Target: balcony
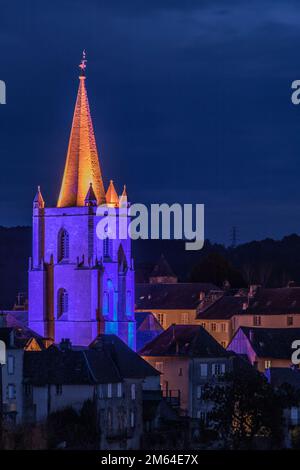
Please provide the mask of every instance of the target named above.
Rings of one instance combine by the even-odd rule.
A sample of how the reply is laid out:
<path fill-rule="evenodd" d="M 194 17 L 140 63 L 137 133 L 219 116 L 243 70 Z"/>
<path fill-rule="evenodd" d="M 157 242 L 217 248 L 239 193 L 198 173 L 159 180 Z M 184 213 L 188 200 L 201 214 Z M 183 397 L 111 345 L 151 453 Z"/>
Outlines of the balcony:
<path fill-rule="evenodd" d="M 168 389 L 164 389 L 163 392 L 163 397 L 165 401 L 175 408 L 179 408 L 180 406 L 181 398 L 179 389 L 172 390 Z"/>

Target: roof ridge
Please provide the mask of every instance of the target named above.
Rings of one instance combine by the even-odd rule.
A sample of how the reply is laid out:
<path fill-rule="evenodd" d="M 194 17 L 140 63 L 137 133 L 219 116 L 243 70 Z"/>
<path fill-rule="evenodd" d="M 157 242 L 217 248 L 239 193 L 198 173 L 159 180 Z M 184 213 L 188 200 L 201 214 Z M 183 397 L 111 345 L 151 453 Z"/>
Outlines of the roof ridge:
<path fill-rule="evenodd" d="M 79 351 L 81 352 L 84 358 L 89 372 L 91 376 L 95 383 L 98 383 L 98 381 L 94 374 L 94 373 L 90 364 L 86 355 L 86 351 L 84 350 Z"/>

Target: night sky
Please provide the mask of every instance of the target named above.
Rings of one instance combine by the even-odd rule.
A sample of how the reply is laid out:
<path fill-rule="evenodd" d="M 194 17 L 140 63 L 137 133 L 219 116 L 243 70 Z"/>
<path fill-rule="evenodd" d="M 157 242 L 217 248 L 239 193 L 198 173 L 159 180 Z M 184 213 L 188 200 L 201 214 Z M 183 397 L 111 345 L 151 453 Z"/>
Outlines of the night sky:
<path fill-rule="evenodd" d="M 39 183 L 47 206 L 56 202 L 62 176 L 78 83 L 78 65 L 84 47 L 88 55 L 87 87 L 105 184 L 112 178 L 118 190 L 126 183 L 130 199 L 135 202 L 175 202 L 206 203 L 206 237 L 228 244 L 230 229 L 235 224 L 238 228 L 240 242 L 268 237 L 279 238 L 294 231 L 300 233 L 300 108 L 291 103 L 291 82 L 300 78 L 300 1 L 295 1 L 164 0 L 56 1 L 51 2 L 2 0 L 0 4 L 0 79 L 7 83 L 7 105 L 0 106 L 0 133 L 1 183 L 0 187 L 1 225 L 27 225 L 31 223 L 32 198 Z"/>

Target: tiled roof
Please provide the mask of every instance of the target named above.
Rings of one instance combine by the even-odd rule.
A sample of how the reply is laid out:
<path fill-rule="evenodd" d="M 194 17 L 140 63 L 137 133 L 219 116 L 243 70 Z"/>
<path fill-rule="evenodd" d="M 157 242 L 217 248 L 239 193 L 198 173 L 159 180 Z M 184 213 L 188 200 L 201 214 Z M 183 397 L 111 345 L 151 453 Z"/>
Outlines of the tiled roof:
<path fill-rule="evenodd" d="M 142 310 L 161 309 L 195 309 L 199 303 L 200 299 L 200 292 L 208 293 L 209 291 L 217 289 L 217 287 L 210 283 L 171 283 L 167 284 L 136 284 L 136 309 Z"/>
<path fill-rule="evenodd" d="M 154 266 L 153 270 L 150 275 L 150 277 L 176 277 L 175 273 L 174 273 L 164 255 L 162 254 L 156 265 Z"/>
<path fill-rule="evenodd" d="M 25 352 L 24 357 L 24 380 L 36 386 L 42 386 L 48 384 L 87 384 L 96 383 L 94 376 L 95 372 L 94 368 L 90 367 L 86 357 L 87 351 L 67 351 L 63 352 L 53 346 L 48 349 L 40 352 Z M 119 381 L 118 374 L 115 374 L 113 368 L 109 373 L 109 378 L 108 382 L 114 382 Z M 105 355 L 98 355 L 98 359 L 104 361 L 103 373 L 105 373 L 105 368 L 110 366 Z"/>
<path fill-rule="evenodd" d="M 205 329 L 200 326 L 194 325 L 172 325 L 166 330 L 145 346 L 139 353 L 143 356 L 185 356 L 209 358 L 210 357 L 227 357 L 229 354 Z"/>
<path fill-rule="evenodd" d="M 1 315 L 5 316 L 6 326 L 10 327 L 19 326 L 27 326 L 28 324 L 28 311 L 20 311 L 11 310 L 7 311 L 2 311 Z"/>
<path fill-rule="evenodd" d="M 274 368 L 270 367 L 272 368 L 266 370 L 265 373 L 266 377 L 273 387 L 279 387 L 284 384 L 288 384 L 292 386 L 295 390 L 300 390 L 300 369 L 284 368 Z"/>
<path fill-rule="evenodd" d="M 39 386 L 47 384 L 78 384 L 115 383 L 122 381 L 125 378 L 142 378 L 159 374 L 156 370 L 134 352 L 124 343 L 117 337 L 113 335 L 100 335 L 88 349 L 68 349 L 63 351 L 55 346 L 40 352 L 25 352 L 24 357 L 24 377 L 26 381 L 34 385 Z"/>
<path fill-rule="evenodd" d="M 33 337 L 37 342 L 41 349 L 44 349 L 43 338 L 28 328 L 20 326 L 12 326 L 10 327 L 6 327 L 0 328 L 0 340 L 5 342 L 7 348 L 25 349 L 24 348 Z"/>
<path fill-rule="evenodd" d="M 281 314 L 296 313 L 300 314 L 300 287 L 287 287 L 285 288 L 259 288 L 255 295 L 250 301 L 247 313 L 258 315 L 261 314 L 273 314 L 271 315 Z"/>
<path fill-rule="evenodd" d="M 197 319 L 230 319 L 233 315 L 240 314 L 244 313 L 243 308 L 243 304 L 247 302 L 247 297 L 241 296 L 231 296 L 225 295 L 215 300 L 212 304 L 207 306 L 204 310 L 199 310 L 197 314 Z"/>
<path fill-rule="evenodd" d="M 135 312 L 136 326 L 137 331 L 145 331 L 143 330 L 150 331 L 163 331 L 163 328 L 152 312 Z"/>
<path fill-rule="evenodd" d="M 239 327 L 249 340 L 257 356 L 261 357 L 279 359 L 291 359 L 293 351 L 291 347 L 294 340 L 300 340 L 300 328 L 271 328 L 249 327 Z"/>
<path fill-rule="evenodd" d="M 149 364 L 130 348 L 118 337 L 114 335 L 101 334 L 94 340 L 90 346 L 92 348 L 96 348 L 97 350 L 106 349 L 110 354 L 121 376 L 128 378 L 143 378 L 149 376 L 159 375 L 156 369 Z"/>

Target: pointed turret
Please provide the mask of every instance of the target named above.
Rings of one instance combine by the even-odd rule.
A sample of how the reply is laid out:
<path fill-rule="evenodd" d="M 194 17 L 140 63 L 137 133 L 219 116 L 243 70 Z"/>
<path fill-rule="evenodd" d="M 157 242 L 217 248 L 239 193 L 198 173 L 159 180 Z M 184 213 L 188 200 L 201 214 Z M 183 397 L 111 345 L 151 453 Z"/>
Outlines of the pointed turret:
<path fill-rule="evenodd" d="M 154 283 L 177 283 L 178 279 L 176 275 L 173 271 L 163 254 L 161 254 L 161 256 L 157 263 L 154 267 L 152 272 L 150 275 L 149 279 L 149 283 L 153 284 Z"/>
<path fill-rule="evenodd" d="M 67 155 L 62 184 L 58 201 L 57 207 L 62 207 L 85 206 L 86 191 L 91 181 L 93 185 L 93 190 L 98 204 L 105 203 L 105 194 L 97 151 L 96 143 L 90 111 L 85 82 L 85 78 L 86 61 L 84 52 L 80 66 L 81 72 L 79 78 L 79 86 L 73 119 Z"/>
<path fill-rule="evenodd" d="M 126 185 L 124 185 L 122 194 L 120 198 L 119 199 L 119 205 L 120 207 L 125 206 L 126 208 L 128 200 L 127 196 Z"/>
<path fill-rule="evenodd" d="M 85 198 L 85 206 L 97 206 L 97 199 L 94 192 L 93 187 L 91 182 L 90 185 L 89 189 Z"/>
<path fill-rule="evenodd" d="M 45 203 L 41 193 L 40 186 L 38 186 L 37 192 L 33 201 L 33 208 L 43 209 L 45 207 Z"/>
<path fill-rule="evenodd" d="M 110 182 L 106 195 L 106 202 L 108 206 L 114 207 L 118 206 L 119 200 L 118 196 L 113 183 L 113 180 L 110 180 Z"/>

